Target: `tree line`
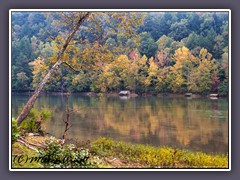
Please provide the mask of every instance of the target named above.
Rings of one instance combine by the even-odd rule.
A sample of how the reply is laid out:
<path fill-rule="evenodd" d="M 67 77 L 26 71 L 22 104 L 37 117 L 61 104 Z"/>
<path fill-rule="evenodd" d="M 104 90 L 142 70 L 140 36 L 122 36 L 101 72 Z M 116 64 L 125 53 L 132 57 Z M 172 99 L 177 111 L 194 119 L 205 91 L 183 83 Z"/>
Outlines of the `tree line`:
<path fill-rule="evenodd" d="M 48 91 L 89 92 L 115 92 L 121 90 L 126 89 L 139 93 L 169 93 L 167 92 L 180 93 L 190 92 L 203 94 L 211 92 L 216 92 L 223 95 L 228 95 L 228 14 L 223 12 L 163 12 L 137 13 L 138 12 L 126 15 L 123 13 L 111 13 L 113 14 L 100 13 L 91 16 L 92 20 L 83 22 L 66 49 L 65 53 L 62 58 L 66 63 L 60 64 L 61 68 L 56 70 L 45 85 L 44 89 Z M 57 13 L 23 12 L 16 12 L 12 14 L 12 90 L 27 90 L 35 88 L 41 81 L 56 62 L 58 55 L 67 36 L 64 32 L 73 29 L 74 16 L 63 14 L 65 21 L 59 21 L 60 17 Z"/>

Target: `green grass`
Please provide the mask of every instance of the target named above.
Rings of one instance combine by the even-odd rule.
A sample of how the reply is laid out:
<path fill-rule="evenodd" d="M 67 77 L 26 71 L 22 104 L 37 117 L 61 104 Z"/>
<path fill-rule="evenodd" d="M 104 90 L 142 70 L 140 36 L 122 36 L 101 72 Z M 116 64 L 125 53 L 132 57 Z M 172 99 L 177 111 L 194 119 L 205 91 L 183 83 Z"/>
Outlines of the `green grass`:
<path fill-rule="evenodd" d="M 133 167 L 142 168 L 228 168 L 228 155 L 224 154 L 208 154 L 200 152 L 193 152 L 185 150 L 175 149 L 167 147 L 155 147 L 148 145 L 133 144 L 100 137 L 95 141 L 91 143 L 91 154 L 90 161 L 96 164 L 96 168 L 105 168 L 120 167 L 108 163 L 104 160 L 105 158 L 110 159 L 114 159 L 116 158 L 123 162 L 125 166 L 129 168 Z M 22 155 L 30 157 L 37 157 L 40 155 L 33 150 L 32 150 L 17 142 L 12 145 L 12 155 Z M 35 161 L 31 162 L 30 161 L 18 163 L 18 162 L 12 158 L 12 168 L 43 168 L 43 165 Z"/>
<path fill-rule="evenodd" d="M 33 150 L 32 150 L 17 142 L 16 141 L 13 145 L 12 143 L 12 168 L 42 168 L 43 166 L 39 163 L 35 161 L 32 161 L 31 163 L 31 159 L 30 159 L 26 161 L 26 157 L 30 158 L 34 157 L 38 157 L 39 156 L 38 153 Z M 19 158 L 19 156 L 23 155 L 23 156 L 22 160 L 18 161 L 18 158 L 14 158 L 16 154 Z"/>
<path fill-rule="evenodd" d="M 124 142 L 118 142 L 111 139 L 103 138 L 101 137 L 92 143 L 92 151 L 98 155 L 104 157 L 114 156 L 127 161 L 131 162 L 140 163 L 143 167 L 158 168 L 228 168 L 228 155 L 222 154 L 207 154 L 200 152 L 193 152 L 185 150 L 175 149 L 170 148 L 166 147 L 155 147 L 148 145 L 136 145 Z"/>

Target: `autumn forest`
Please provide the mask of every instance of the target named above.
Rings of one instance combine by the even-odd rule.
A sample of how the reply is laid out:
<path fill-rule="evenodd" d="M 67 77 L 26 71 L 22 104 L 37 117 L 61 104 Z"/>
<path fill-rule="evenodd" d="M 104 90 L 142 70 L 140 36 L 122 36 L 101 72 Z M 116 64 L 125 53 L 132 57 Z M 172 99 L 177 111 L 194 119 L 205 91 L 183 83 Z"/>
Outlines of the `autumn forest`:
<path fill-rule="evenodd" d="M 84 168 L 154 168 L 158 169 L 173 168 L 215 168 L 225 170 L 229 169 L 229 134 L 230 130 L 229 95 L 229 67 L 231 46 L 229 42 L 230 32 L 229 10 L 209 12 L 203 10 L 195 11 L 153 11 L 149 12 L 139 11 L 104 12 L 96 11 L 38 11 L 10 10 L 10 40 L 11 90 L 10 97 L 11 157 L 10 169 L 23 168 Z"/>
<path fill-rule="evenodd" d="M 45 91 L 56 92 L 92 92 L 101 93 L 118 92 L 122 90 L 129 90 L 136 93 L 185 93 L 189 92 L 201 94 L 216 93 L 223 95 L 228 95 L 228 57 L 229 51 L 228 46 L 229 38 L 228 12 L 124 12 L 118 13 L 110 12 L 106 13 L 98 12 L 93 12 L 88 20 L 84 21 L 68 46 L 62 58 L 64 62 L 52 75 L 44 87 Z M 35 12 L 13 12 L 12 17 L 12 91 L 26 91 L 33 90 L 55 63 L 68 34 L 73 29 L 74 17 L 71 12 L 67 13 Z"/>

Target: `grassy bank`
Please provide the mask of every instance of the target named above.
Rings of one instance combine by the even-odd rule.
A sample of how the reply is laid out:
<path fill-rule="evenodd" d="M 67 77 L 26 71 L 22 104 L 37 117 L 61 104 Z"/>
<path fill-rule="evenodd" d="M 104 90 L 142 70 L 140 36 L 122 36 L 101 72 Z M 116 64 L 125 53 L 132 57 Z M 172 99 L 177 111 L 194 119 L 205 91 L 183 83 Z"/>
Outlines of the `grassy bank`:
<path fill-rule="evenodd" d="M 92 143 L 92 149 L 98 156 L 103 157 L 116 157 L 124 161 L 137 164 L 139 166 L 149 168 L 228 168 L 228 155 L 211 155 L 200 152 L 192 152 L 184 150 L 168 148 L 169 147 L 156 147 L 145 145 L 134 145 L 129 143 L 123 142 L 117 142 L 110 139 L 100 138 Z"/>
<path fill-rule="evenodd" d="M 12 144 L 12 168 L 43 168 L 43 165 L 38 162 L 29 160 L 26 159 L 28 155 L 28 157 L 34 157 L 39 156 L 37 152 L 31 149 L 30 149 L 22 144 L 18 142 L 14 142 L 16 143 Z M 17 158 L 21 156 L 23 157 L 21 158 Z M 15 156 L 18 156 L 16 159 Z"/>
<path fill-rule="evenodd" d="M 228 168 L 228 156 L 223 154 L 207 154 L 200 152 L 193 152 L 185 150 L 174 149 L 167 147 L 155 147 L 147 145 L 133 144 L 100 137 L 95 141 L 92 142 L 89 148 L 90 158 L 87 160 L 89 164 L 93 164 L 89 167 L 96 168 Z M 37 152 L 29 148 L 18 142 L 15 142 L 12 146 L 12 155 L 22 155 L 32 157 L 36 157 L 40 155 Z M 49 166 L 34 161 L 25 163 L 24 161 L 20 163 L 16 161 L 13 162 L 14 158 L 12 158 L 12 168 L 43 168 Z M 36 143 L 44 144 L 50 139 L 47 137 L 35 136 L 37 137 L 26 137 L 26 140 L 31 143 L 38 144 Z M 54 156 L 58 156 L 58 154 L 54 153 L 56 147 L 51 146 L 53 150 Z M 78 147 L 79 149 L 83 149 L 83 147 Z M 65 148 L 64 154 L 67 152 Z M 54 166 L 58 166 L 56 163 Z"/>

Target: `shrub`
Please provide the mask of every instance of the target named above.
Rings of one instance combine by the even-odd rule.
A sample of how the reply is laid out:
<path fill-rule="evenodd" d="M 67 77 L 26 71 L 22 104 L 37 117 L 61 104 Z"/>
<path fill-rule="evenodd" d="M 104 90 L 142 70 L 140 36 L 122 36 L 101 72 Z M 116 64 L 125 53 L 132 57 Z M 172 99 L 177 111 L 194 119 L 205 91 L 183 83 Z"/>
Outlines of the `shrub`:
<path fill-rule="evenodd" d="M 75 145 L 71 144 L 63 146 L 61 145 L 60 141 L 53 138 L 50 139 L 50 140 L 45 143 L 47 143 L 47 147 L 43 150 L 39 151 L 41 160 L 42 159 L 41 163 L 47 168 L 89 168 L 94 167 L 94 164 L 89 161 L 90 155 L 90 153 L 88 149 L 78 149 Z"/>
<path fill-rule="evenodd" d="M 46 109 L 42 109 L 41 111 L 37 111 L 39 110 L 33 108 L 30 112 L 26 118 L 20 125 L 21 128 L 27 132 L 39 132 L 40 128 L 39 126 L 40 126 L 37 122 L 37 121 L 41 121 L 43 122 L 51 118 L 52 114 L 51 111 L 50 111 Z"/>
<path fill-rule="evenodd" d="M 19 137 L 20 135 L 19 128 L 17 122 L 15 118 L 12 118 L 12 131 L 11 135 L 12 145 L 15 141 L 16 143 L 16 141 Z"/>

